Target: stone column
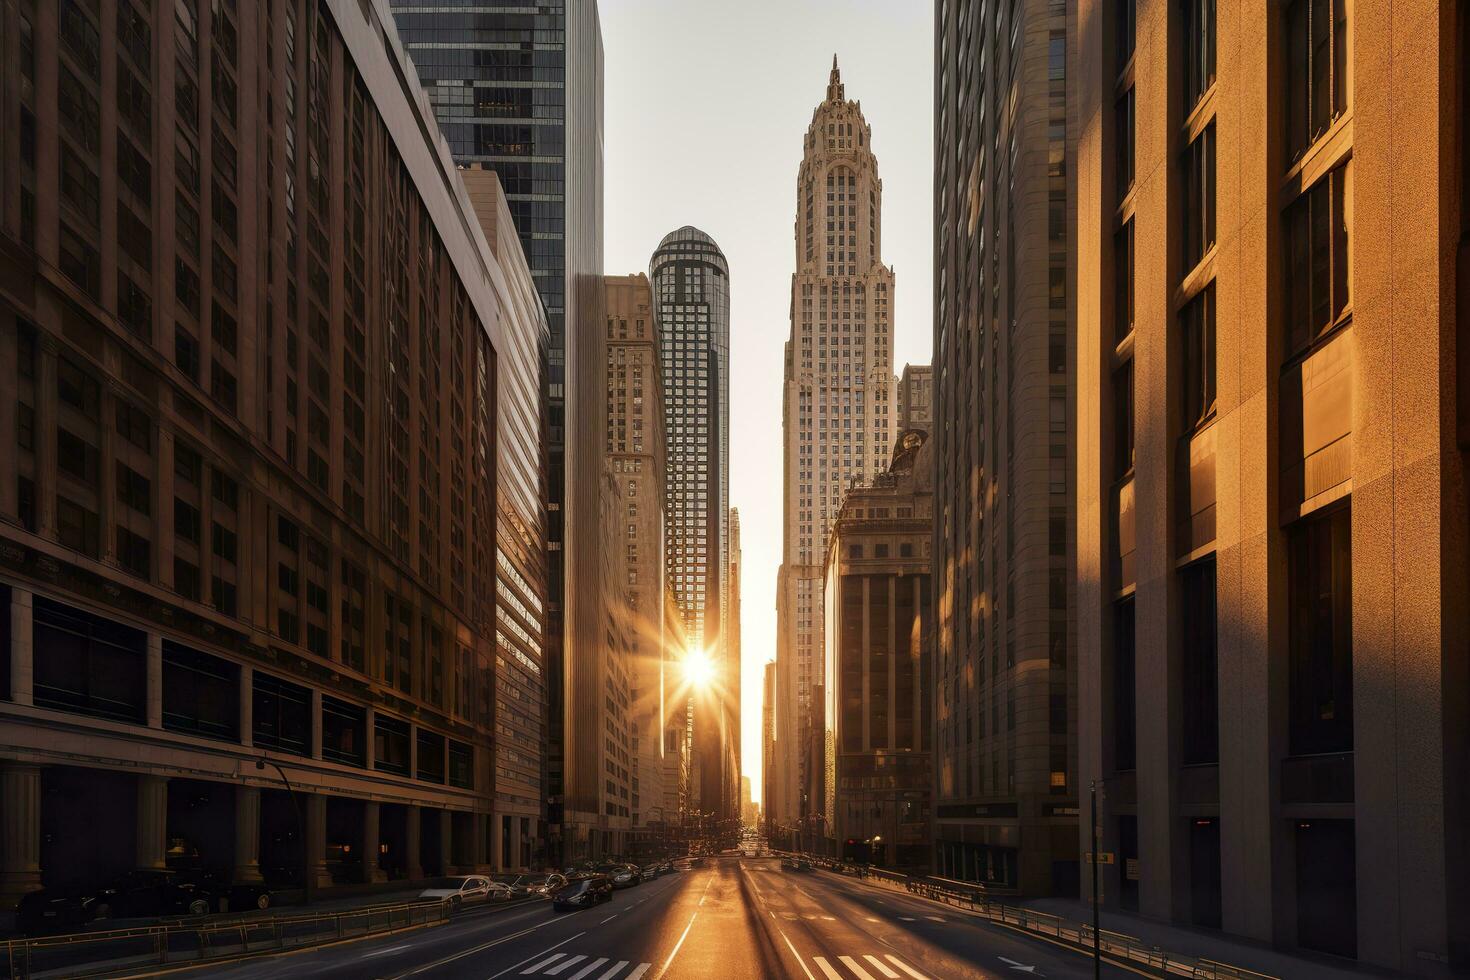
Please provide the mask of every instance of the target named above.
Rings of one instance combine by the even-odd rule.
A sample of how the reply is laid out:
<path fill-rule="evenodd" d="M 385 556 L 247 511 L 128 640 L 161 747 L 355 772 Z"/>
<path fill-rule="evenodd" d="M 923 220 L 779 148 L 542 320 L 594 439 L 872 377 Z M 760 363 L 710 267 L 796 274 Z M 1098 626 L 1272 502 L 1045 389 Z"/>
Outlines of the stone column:
<path fill-rule="evenodd" d="M 514 860 L 508 864 L 503 860 L 504 848 L 504 816 L 492 812 L 490 816 L 491 826 L 491 853 L 489 857 L 489 863 L 494 871 L 503 871 L 510 867 L 514 866 Z"/>
<path fill-rule="evenodd" d="M 313 889 L 329 888 L 333 883 L 325 861 L 326 825 L 326 807 L 327 799 L 325 795 L 313 793 L 306 794 L 304 812 L 306 838 L 303 844 L 306 856 L 307 874 L 311 877 Z"/>
<path fill-rule="evenodd" d="M 235 839 L 233 881 L 237 883 L 258 883 L 263 880 L 259 864 L 260 792 L 259 788 L 241 785 L 235 788 Z"/>
<path fill-rule="evenodd" d="M 0 910 L 14 909 L 23 895 L 41 888 L 40 848 L 41 770 L 38 766 L 0 761 Z"/>
<path fill-rule="evenodd" d="M 370 772 L 375 768 L 376 758 L 375 730 L 376 712 L 374 708 L 370 706 L 365 709 L 364 726 L 365 733 L 364 756 L 364 766 Z M 415 855 L 413 863 L 417 865 L 417 856 Z M 410 811 L 416 811 L 417 807 L 410 807 Z"/>
<path fill-rule="evenodd" d="M 451 810 L 438 810 L 438 816 L 440 823 L 440 856 L 441 874 L 450 874 L 454 865 L 453 834 L 453 820 Z"/>
<path fill-rule="evenodd" d="M 485 851 L 485 822 L 489 819 L 489 815 L 476 812 L 469 815 L 470 834 L 469 849 L 469 861 L 476 873 L 483 873 L 486 869 L 487 861 Z"/>
<path fill-rule="evenodd" d="M 416 805 L 408 805 L 406 809 L 405 827 L 406 853 L 405 867 L 407 878 L 411 881 L 421 880 L 425 877 L 421 859 L 421 808 Z"/>
<path fill-rule="evenodd" d="M 241 666 L 239 674 L 239 730 L 240 744 L 244 747 L 253 748 L 253 669 L 249 666 Z"/>
<path fill-rule="evenodd" d="M 310 741 L 310 758 L 320 760 L 322 756 L 322 692 L 318 689 L 313 688 L 310 695 L 310 722 L 311 726 Z"/>
<path fill-rule="evenodd" d="M 387 881 L 387 875 L 380 866 L 380 848 L 381 844 L 380 823 L 380 804 L 375 801 L 366 801 L 363 806 L 363 820 L 362 843 L 363 848 L 362 867 L 363 882 L 378 883 Z"/>
<path fill-rule="evenodd" d="M 31 592 L 14 587 L 11 593 L 11 655 L 9 685 L 11 699 L 15 704 L 33 705 L 33 596 Z"/>
<path fill-rule="evenodd" d="M 162 869 L 166 867 L 167 831 L 167 797 L 168 781 L 167 777 L 145 774 L 137 778 L 137 801 L 135 866 L 140 869 Z"/>
<path fill-rule="evenodd" d="M 36 531 L 42 536 L 52 538 L 56 536 L 56 506 L 57 470 L 56 427 L 58 410 L 56 389 L 58 346 L 47 332 L 41 331 L 39 361 L 36 379 L 35 434 L 36 441 L 35 464 Z M 47 224 L 44 220 L 37 223 L 37 249 L 40 255 L 57 254 L 44 250 L 40 230 Z M 37 151 L 45 140 L 44 133 L 38 133 Z M 38 152 L 38 176 L 45 172 Z M 38 205 L 44 192 L 38 185 Z M 44 79 L 38 76 L 37 85 L 44 85 Z M 44 30 L 40 23 L 36 31 Z"/>
<path fill-rule="evenodd" d="M 146 716 L 148 728 L 162 729 L 163 707 L 163 689 L 162 636 L 151 633 L 147 636 L 146 659 Z"/>

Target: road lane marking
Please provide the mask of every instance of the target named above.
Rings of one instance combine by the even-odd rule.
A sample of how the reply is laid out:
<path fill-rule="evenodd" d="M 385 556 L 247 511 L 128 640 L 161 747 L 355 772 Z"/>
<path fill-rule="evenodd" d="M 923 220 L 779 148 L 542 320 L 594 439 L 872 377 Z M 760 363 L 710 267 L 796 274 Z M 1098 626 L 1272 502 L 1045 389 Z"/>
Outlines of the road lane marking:
<path fill-rule="evenodd" d="M 563 971 L 586 959 L 586 955 L 576 955 L 565 960 L 557 964 L 552 968 L 545 970 L 545 975 L 558 975 Z"/>
<path fill-rule="evenodd" d="M 913 922 L 917 920 L 913 917 L 903 916 L 899 916 L 900 921 L 909 922 Z"/>
<path fill-rule="evenodd" d="M 585 930 L 565 939 L 554 945 L 532 955 L 510 966 L 496 974 L 492 975 L 488 980 L 493 980 L 529 963 L 572 941 L 585 935 Z M 440 961 L 434 964 L 430 964 L 413 972 L 421 972 L 435 966 L 455 960 L 479 951 L 479 949 L 473 949 Z M 499 941 L 502 942 L 519 937 L 513 936 Z M 528 929 L 519 935 L 522 935 L 533 930 Z M 496 945 L 497 943 L 486 944 L 490 946 Z M 554 957 L 543 962 L 550 962 Z"/>
<path fill-rule="evenodd" d="M 879 923 L 881 920 L 875 917 L 865 917 L 867 922 L 875 923 Z"/>
<path fill-rule="evenodd" d="M 651 964 L 647 963 L 643 963 L 629 973 L 625 980 L 639 980 L 643 975 L 650 968 Z"/>
<path fill-rule="evenodd" d="M 567 978 L 567 980 L 581 980 L 589 974 L 593 972 L 608 961 L 606 957 L 602 957 L 593 961 L 574 974 Z"/>
<path fill-rule="evenodd" d="M 942 923 L 946 921 L 944 918 L 937 916 L 931 915 L 924 917 L 931 921 L 938 922 Z"/>
<path fill-rule="evenodd" d="M 362 954 L 361 958 L 369 958 L 389 954 L 411 948 L 411 944 L 403 944 Z"/>
<path fill-rule="evenodd" d="M 611 921 L 617 917 L 617 913 L 616 913 L 601 921 L 598 925 L 605 924 Z"/>
<path fill-rule="evenodd" d="M 885 964 L 875 956 L 870 954 L 865 954 L 864 958 L 870 963 L 889 980 L 897 980 L 901 975 L 892 970 Z"/>
<path fill-rule="evenodd" d="M 597 980 L 612 980 L 624 967 L 628 965 L 628 961 L 619 961 L 599 978 Z"/>
<path fill-rule="evenodd" d="M 825 921 L 836 921 L 834 916 L 822 916 L 821 918 Z"/>
<path fill-rule="evenodd" d="M 543 960 L 521 971 L 522 975 L 527 975 L 535 973 L 557 960 L 562 958 L 565 954 L 561 953 L 556 953 Z"/>
<path fill-rule="evenodd" d="M 814 957 L 813 961 L 823 972 L 829 980 L 844 980 L 841 974 L 829 965 L 828 961 L 823 957 Z"/>
<path fill-rule="evenodd" d="M 562 920 L 551 919 L 517 932 L 420 966 L 397 976 L 394 980 L 416 975 L 521 937 Z M 536 955 L 542 955 L 584 934 L 579 933 Z M 499 974 L 494 975 L 490 980 L 523 965 L 534 956 L 518 963 Z"/>
<path fill-rule="evenodd" d="M 662 977 L 666 975 L 673 960 L 679 951 L 687 937 L 697 916 L 697 912 L 692 915 L 690 920 L 660 971 L 659 977 Z M 641 976 L 641 971 L 635 971 L 635 974 L 630 976 L 627 980 L 635 980 L 635 976 Z"/>
<path fill-rule="evenodd" d="M 862 980 L 875 980 L 875 978 L 862 967 L 853 957 L 846 955 L 841 955 L 837 958 L 858 976 Z"/>
<path fill-rule="evenodd" d="M 785 933 L 778 926 L 778 931 L 801 967 L 809 980 L 815 980 L 815 978 Z"/>
<path fill-rule="evenodd" d="M 917 980 L 929 980 L 929 978 L 910 967 L 897 957 L 891 954 L 887 954 L 887 959 L 894 965 Z"/>

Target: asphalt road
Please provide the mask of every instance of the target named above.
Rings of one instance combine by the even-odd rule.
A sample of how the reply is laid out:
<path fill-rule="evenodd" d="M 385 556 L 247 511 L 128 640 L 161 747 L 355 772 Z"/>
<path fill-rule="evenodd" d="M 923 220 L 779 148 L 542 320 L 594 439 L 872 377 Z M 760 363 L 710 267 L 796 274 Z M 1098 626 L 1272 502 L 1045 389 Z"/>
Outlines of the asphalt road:
<path fill-rule="evenodd" d="M 724 858 L 615 893 L 611 901 L 582 911 L 557 914 L 546 903 L 513 909 L 467 911 L 449 925 L 216 967 L 200 973 L 237 980 L 262 980 L 284 976 L 435 980 L 442 978 L 552 977 L 558 980 L 675 980 L 716 977 L 809 980 L 949 980 L 953 978 L 1092 977 L 1092 963 L 1083 956 L 993 925 L 951 908 L 829 874 L 782 871 L 774 858 Z M 1105 965 L 1102 975 L 1117 978 L 1131 975 Z"/>

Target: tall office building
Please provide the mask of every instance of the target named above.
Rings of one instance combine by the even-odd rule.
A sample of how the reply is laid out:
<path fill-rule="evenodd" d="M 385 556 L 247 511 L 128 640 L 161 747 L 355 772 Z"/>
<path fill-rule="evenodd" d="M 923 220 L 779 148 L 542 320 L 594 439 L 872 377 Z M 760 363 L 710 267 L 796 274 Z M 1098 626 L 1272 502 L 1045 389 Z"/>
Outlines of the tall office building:
<path fill-rule="evenodd" d="M 1033 894 L 1077 893 L 1074 623 L 1071 456 L 1074 443 L 1073 342 L 1075 302 L 1072 290 L 1075 111 L 1067 80 L 1076 27 L 1074 7 L 1045 0 L 1000 4 L 958 0 L 936 8 L 934 398 L 937 515 L 934 565 L 939 624 L 936 664 L 936 860 L 942 874 Z"/>
<path fill-rule="evenodd" d="M 238 880 L 287 887 L 416 878 L 488 867 L 498 718 L 489 690 L 495 662 L 497 531 L 502 499 L 530 507 L 539 464 L 499 454 L 502 439 L 525 453 L 524 423 L 540 414 L 520 344 L 545 329 L 538 310 L 525 302 L 522 260 L 490 249 L 401 49 L 378 26 L 389 15 L 384 2 L 182 3 L 67 5 L 64 31 L 53 3 L 6 7 L 0 35 L 28 39 L 27 56 L 3 58 L 0 105 L 9 124 L 0 146 L 0 218 L 0 432 L 0 770 L 0 903 L 42 886 L 98 885 L 126 870 L 166 868 L 181 855 Z"/>
<path fill-rule="evenodd" d="M 900 377 L 897 392 L 897 410 L 898 422 L 897 431 L 901 433 L 913 429 L 929 432 L 933 423 L 933 366 L 906 364 Z"/>
<path fill-rule="evenodd" d="M 776 755 L 777 667 L 775 661 L 768 661 L 763 667 L 762 690 L 762 704 L 761 749 L 762 753 L 761 784 L 762 832 L 768 836 L 774 836 L 777 789 Z"/>
<path fill-rule="evenodd" d="M 661 349 L 665 402 L 667 453 L 666 506 L 668 571 L 681 617 L 684 649 L 703 651 L 713 663 L 717 679 L 726 679 L 729 539 L 728 514 L 729 414 L 729 269 L 723 253 L 708 235 L 687 225 L 664 237 L 652 257 L 649 269 Z M 729 699 L 739 695 L 720 686 L 692 699 L 692 809 L 731 818 L 738 815 L 724 810 L 733 802 L 727 789 L 726 752 L 722 734 L 728 729 Z"/>
<path fill-rule="evenodd" d="M 1390 971 L 1437 977 L 1470 969 L 1470 795 L 1466 484 L 1470 206 L 1470 26 L 1465 5 L 1422 0 L 1315 0 L 1138 4 L 1083 1 L 1077 16 L 1094 28 L 1080 54 L 1079 233 L 1079 627 L 1084 688 L 1082 778 L 1099 784 L 1100 847 L 1118 860 L 1102 872 L 1105 904 L 1275 943 L 1349 956 Z"/>
<path fill-rule="evenodd" d="M 881 260 L 881 182 L 871 144 L 871 131 L 857 102 L 847 100 L 835 56 L 825 98 L 816 108 L 807 131 L 796 186 L 795 248 L 796 266 L 791 288 L 791 334 L 785 348 L 783 408 L 784 451 L 783 559 L 778 582 L 779 793 L 782 808 L 777 820 L 787 824 L 816 814 L 802 809 L 803 786 L 811 780 L 799 744 L 817 733 L 812 717 L 814 686 L 820 683 L 823 652 L 823 590 L 825 550 L 831 525 L 850 481 L 874 476 L 886 467 L 895 434 L 892 309 L 894 276 Z"/>
<path fill-rule="evenodd" d="M 731 508 L 729 516 L 729 564 L 727 582 L 728 606 L 725 650 L 723 687 L 728 693 L 725 719 L 724 743 L 726 756 L 725 771 L 726 787 L 733 800 L 738 798 L 738 788 L 741 777 L 741 683 L 742 669 L 741 622 L 741 581 L 742 559 L 739 508 Z M 743 803 L 738 806 L 738 812 L 744 814 Z"/>
<path fill-rule="evenodd" d="M 620 563 L 620 580 L 627 602 L 617 611 L 625 617 L 626 665 L 631 684 L 630 754 L 632 801 L 631 827 L 641 835 L 664 824 L 663 758 L 666 686 L 674 679 L 665 659 L 665 454 L 663 381 L 650 286 L 645 274 L 605 278 L 607 318 L 604 352 L 607 416 L 604 445 L 605 461 L 619 487 L 619 516 L 610 545 Z"/>
<path fill-rule="evenodd" d="M 542 765 L 553 836 L 560 821 L 565 647 L 571 632 L 563 613 L 564 597 L 574 591 L 575 570 L 569 568 L 567 536 L 578 503 L 566 487 L 595 488 L 601 433 L 581 431 L 585 415 L 578 403 L 578 390 L 600 392 L 600 365 L 595 365 L 591 389 L 578 387 L 578 339 L 595 346 L 603 328 L 602 247 L 603 52 L 596 0 L 563 0 L 530 6 L 517 0 L 487 0 L 465 9 L 429 0 L 389 0 L 399 32 L 458 165 L 495 171 L 500 177 L 522 245 L 546 309 L 550 332 L 543 378 L 547 464 L 547 609 L 548 739 Z"/>

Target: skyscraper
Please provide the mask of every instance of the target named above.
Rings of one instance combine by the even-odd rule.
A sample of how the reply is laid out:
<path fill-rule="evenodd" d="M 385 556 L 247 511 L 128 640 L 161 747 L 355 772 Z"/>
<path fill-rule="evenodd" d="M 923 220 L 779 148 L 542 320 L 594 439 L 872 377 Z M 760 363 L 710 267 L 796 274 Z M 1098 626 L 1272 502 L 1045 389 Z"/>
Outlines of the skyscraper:
<path fill-rule="evenodd" d="M 513 0 L 490 0 L 462 10 L 427 0 L 389 0 L 400 35 L 458 165 L 497 171 L 546 311 L 550 332 L 543 378 L 547 464 L 547 603 L 546 665 L 550 686 L 547 751 L 540 763 L 546 776 L 552 834 L 560 821 L 563 660 L 569 630 L 563 614 L 564 597 L 574 586 L 575 572 L 567 569 L 567 528 L 575 518 L 577 501 L 565 491 L 584 475 L 583 487 L 596 485 L 590 476 L 600 465 L 600 432 L 578 432 L 584 414 L 579 410 L 576 353 L 581 333 L 595 343 L 603 328 L 602 250 L 603 188 L 602 182 L 603 54 L 597 0 L 563 0 L 530 6 Z"/>
<path fill-rule="evenodd" d="M 776 779 L 777 732 L 776 727 L 777 695 L 777 663 L 769 661 L 763 666 L 762 683 L 762 725 L 761 729 L 762 773 L 762 832 L 770 836 L 775 830 L 776 801 L 778 790 Z"/>
<path fill-rule="evenodd" d="M 1042 0 L 997 5 L 960 0 L 936 7 L 935 124 L 934 438 L 937 467 L 935 564 L 938 635 L 936 666 L 936 861 L 942 874 L 1040 893 L 1076 894 L 1078 874 L 1073 830 L 1076 820 L 1073 506 L 1070 460 L 1074 441 L 1072 247 L 1076 115 L 1066 77 L 1076 28 L 1074 6 Z"/>
<path fill-rule="evenodd" d="M 1099 847 L 1118 861 L 1101 869 L 1104 903 L 1144 915 L 1354 958 L 1396 974 L 1449 977 L 1470 969 L 1470 785 L 1467 584 L 1466 440 L 1470 381 L 1470 237 L 1470 39 L 1465 6 L 1425 0 L 1199 0 L 1162 6 L 1083 0 L 1077 16 L 1091 27 L 1079 56 L 1079 112 L 1090 121 L 1078 146 L 1078 523 L 1082 778 L 1098 782 Z"/>
<path fill-rule="evenodd" d="M 869 128 L 858 103 L 846 99 L 835 55 L 825 99 L 817 106 L 806 134 L 796 187 L 795 266 L 791 290 L 791 334 L 785 348 L 783 561 L 778 582 L 779 757 L 777 763 L 782 812 L 772 815 L 787 823 L 802 817 L 799 787 L 809 779 L 798 744 L 812 733 L 813 686 L 820 683 L 823 645 L 823 584 L 826 539 L 849 481 L 873 476 L 885 468 L 895 432 L 892 313 L 894 273 L 881 262 L 881 186 Z"/>
<path fill-rule="evenodd" d="M 688 225 L 666 235 L 651 258 L 650 269 L 663 370 L 667 449 L 666 502 L 668 571 L 682 620 L 684 649 L 700 651 L 712 661 L 717 679 L 727 679 L 725 621 L 728 614 L 729 513 L 728 500 L 729 421 L 729 269 L 723 253 L 708 235 Z M 727 730 L 730 692 L 720 685 L 707 697 L 694 698 L 691 807 L 707 814 L 731 806 L 722 733 Z"/>
<path fill-rule="evenodd" d="M 898 386 L 897 397 L 898 433 L 914 428 L 929 432 L 933 422 L 933 370 L 931 366 L 909 364 L 904 367 Z"/>
<path fill-rule="evenodd" d="M 729 515 L 729 563 L 726 589 L 728 597 L 727 605 L 723 687 L 727 691 L 724 739 L 726 759 L 725 767 L 727 792 L 737 793 L 736 782 L 742 772 L 741 761 L 741 656 L 741 577 L 742 561 L 739 508 L 731 508 Z M 740 811 L 743 819 L 744 810 L 742 802 Z"/>

